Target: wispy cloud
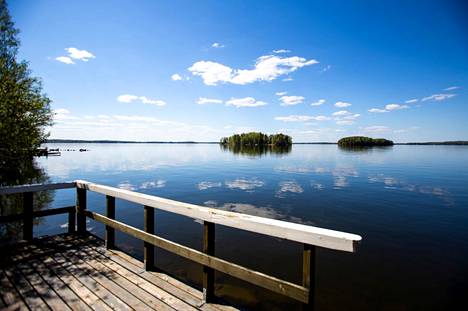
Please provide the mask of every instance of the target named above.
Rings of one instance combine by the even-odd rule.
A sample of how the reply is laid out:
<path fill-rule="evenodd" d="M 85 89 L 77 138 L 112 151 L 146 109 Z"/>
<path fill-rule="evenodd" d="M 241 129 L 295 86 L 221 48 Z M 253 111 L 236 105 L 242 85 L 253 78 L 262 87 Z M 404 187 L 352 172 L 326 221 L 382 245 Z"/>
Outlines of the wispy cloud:
<path fill-rule="evenodd" d="M 461 88 L 458 86 L 449 86 L 451 87 L 447 87 L 447 88 L 443 90 L 446 91 L 450 91 L 455 90 Z"/>
<path fill-rule="evenodd" d="M 201 105 L 210 104 L 220 104 L 224 101 L 217 99 L 213 99 L 202 97 L 201 97 L 197 100 L 197 104 Z"/>
<path fill-rule="evenodd" d="M 305 122 L 313 120 L 318 121 L 324 121 L 331 120 L 331 118 L 326 116 L 321 115 L 319 116 L 299 115 L 291 115 L 287 116 L 281 116 L 275 117 L 275 120 L 279 121 L 288 122 Z"/>
<path fill-rule="evenodd" d="M 221 182 L 215 182 L 205 181 L 201 181 L 197 186 L 199 190 L 207 190 L 207 189 L 220 187 L 222 186 Z"/>
<path fill-rule="evenodd" d="M 273 53 L 278 54 L 286 53 L 290 53 L 292 51 L 285 49 L 281 49 L 277 50 L 274 50 Z"/>
<path fill-rule="evenodd" d="M 386 126 L 376 125 L 378 126 L 370 126 L 362 128 L 364 132 L 371 133 L 382 133 L 390 131 L 390 128 Z"/>
<path fill-rule="evenodd" d="M 276 194 L 276 197 L 283 198 L 284 198 L 286 193 L 292 193 L 299 194 L 304 192 L 304 191 L 301 185 L 300 185 L 295 181 L 284 181 L 279 183 L 279 189 Z"/>
<path fill-rule="evenodd" d="M 337 116 L 341 117 L 342 116 L 346 116 L 351 114 L 352 113 L 346 110 L 342 110 L 332 113 L 333 116 Z"/>
<path fill-rule="evenodd" d="M 281 106 L 288 106 L 295 105 L 299 104 L 303 102 L 304 98 L 303 96 L 296 96 L 292 95 L 294 96 L 283 96 L 280 98 L 281 104 Z"/>
<path fill-rule="evenodd" d="M 234 106 L 238 108 L 241 107 L 257 107 L 267 105 L 267 103 L 262 101 L 258 101 L 256 100 L 252 97 L 247 97 L 243 98 L 233 98 L 225 103 L 228 106 Z"/>
<path fill-rule="evenodd" d="M 385 109 L 376 108 L 372 108 L 368 110 L 369 112 L 374 113 L 384 113 L 393 111 L 397 110 L 408 109 L 409 107 L 408 105 L 392 104 L 388 104 L 383 108 Z"/>
<path fill-rule="evenodd" d="M 211 47 L 216 48 L 222 48 L 226 47 L 222 44 L 218 42 L 216 42 L 212 44 Z"/>
<path fill-rule="evenodd" d="M 421 101 L 442 101 L 456 96 L 456 94 L 447 94 L 441 93 L 443 94 L 434 94 L 430 96 L 422 98 Z"/>
<path fill-rule="evenodd" d="M 281 91 L 283 92 L 276 92 L 275 95 L 280 96 L 286 95 L 288 93 L 285 91 Z"/>
<path fill-rule="evenodd" d="M 245 178 L 241 178 L 231 181 L 225 181 L 225 186 L 231 189 L 238 189 L 247 191 L 251 191 L 257 188 L 263 187 L 264 186 L 264 182 L 256 178 L 246 179 Z"/>
<path fill-rule="evenodd" d="M 95 58 L 95 57 L 91 52 L 84 50 L 80 50 L 76 48 L 72 47 L 69 47 L 64 50 L 68 52 L 68 56 L 61 56 L 54 58 L 58 61 L 67 64 L 75 64 L 75 62 L 71 59 L 80 60 L 84 62 L 88 62 L 90 58 L 91 59 Z"/>
<path fill-rule="evenodd" d="M 318 106 L 322 105 L 327 101 L 324 99 L 319 99 L 318 101 L 311 103 L 311 106 Z"/>
<path fill-rule="evenodd" d="M 418 99 L 411 99 L 404 102 L 407 104 L 412 104 L 418 102 Z"/>
<path fill-rule="evenodd" d="M 332 68 L 330 67 L 332 66 L 328 65 L 326 66 L 320 70 L 320 73 L 323 73 L 328 71 Z"/>
<path fill-rule="evenodd" d="M 173 81 L 177 81 L 182 80 L 182 76 L 180 76 L 180 75 L 176 73 L 177 74 L 173 74 L 171 77 L 171 78 Z"/>
<path fill-rule="evenodd" d="M 200 76 L 206 85 L 216 85 L 219 83 L 229 83 L 243 85 L 260 81 L 272 81 L 282 75 L 286 75 L 300 68 L 319 63 L 315 59 L 309 60 L 298 56 L 288 57 L 282 57 L 275 55 L 266 55 L 258 58 L 253 69 L 235 69 L 216 62 L 208 61 L 199 61 L 195 63 L 190 67 L 188 69 L 193 75 Z"/>
<path fill-rule="evenodd" d="M 353 105 L 347 102 L 346 102 L 339 101 L 335 103 L 334 106 L 340 108 L 345 108 L 350 106 Z"/>
<path fill-rule="evenodd" d="M 75 64 L 71 58 L 66 56 L 58 56 L 60 57 L 56 57 L 55 59 L 60 62 L 67 64 Z"/>
<path fill-rule="evenodd" d="M 139 100 L 143 103 L 145 104 L 149 104 L 157 106 L 165 106 L 166 102 L 162 100 L 156 99 L 158 100 L 148 98 L 145 96 L 140 96 L 128 94 L 124 94 L 117 97 L 117 101 L 124 103 L 131 103 L 137 100 Z"/>

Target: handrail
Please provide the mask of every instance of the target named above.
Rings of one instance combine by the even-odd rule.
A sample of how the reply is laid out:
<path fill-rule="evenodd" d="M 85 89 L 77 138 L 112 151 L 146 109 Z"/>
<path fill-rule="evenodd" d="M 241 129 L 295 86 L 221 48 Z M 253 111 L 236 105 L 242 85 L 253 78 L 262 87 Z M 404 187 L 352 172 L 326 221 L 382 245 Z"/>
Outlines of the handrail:
<path fill-rule="evenodd" d="M 272 219 L 216 209 L 177 201 L 108 186 L 105 186 L 81 180 L 75 180 L 77 188 L 85 189 L 91 191 L 162 210 L 205 221 L 230 227 L 249 231 L 298 242 L 336 250 L 354 252 L 356 247 L 356 243 L 361 240 L 361 236 L 353 234 L 310 226 Z"/>
<path fill-rule="evenodd" d="M 145 270 L 154 269 L 154 246 L 158 247 L 203 265 L 203 298 L 205 302 L 211 301 L 214 294 L 214 270 L 219 271 L 302 302 L 306 309 L 314 309 L 315 277 L 315 246 L 350 252 L 354 252 L 361 236 L 343 232 L 249 215 L 210 208 L 102 185 L 80 180 L 66 183 L 42 184 L 0 187 L 0 195 L 23 193 L 23 214 L 0 216 L 0 223 L 23 219 L 23 237 L 28 240 L 33 239 L 33 218 L 65 213 L 69 213 L 69 232 L 86 233 L 86 216 L 106 225 L 106 247 L 110 249 L 115 247 L 115 229 L 144 241 L 144 252 Z M 219 258 L 215 256 L 215 224 L 221 225 L 297 242 L 303 243 L 303 275 L 302 286 L 246 268 Z M 203 251 L 199 251 L 154 235 L 154 208 L 193 218 L 203 220 Z M 76 206 L 66 207 L 40 211 L 33 211 L 33 192 L 68 188 L 76 188 Z M 115 220 L 115 198 L 144 205 L 144 231 Z M 87 190 L 106 195 L 106 216 L 87 210 Z"/>

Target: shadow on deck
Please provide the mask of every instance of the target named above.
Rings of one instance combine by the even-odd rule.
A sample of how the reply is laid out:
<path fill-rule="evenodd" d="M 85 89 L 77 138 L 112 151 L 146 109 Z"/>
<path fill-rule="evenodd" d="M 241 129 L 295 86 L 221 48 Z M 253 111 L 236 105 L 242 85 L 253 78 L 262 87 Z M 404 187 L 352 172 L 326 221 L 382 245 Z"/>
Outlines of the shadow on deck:
<path fill-rule="evenodd" d="M 143 263 L 117 250 L 107 250 L 103 241 L 93 235 L 63 234 L 64 235 L 48 236 L 0 248 L 1 255 L 0 264 L 0 309 L 11 310 L 96 310 L 152 310 L 237 310 L 230 306 L 212 303 L 203 303 L 203 293 L 163 273 L 145 271 Z"/>

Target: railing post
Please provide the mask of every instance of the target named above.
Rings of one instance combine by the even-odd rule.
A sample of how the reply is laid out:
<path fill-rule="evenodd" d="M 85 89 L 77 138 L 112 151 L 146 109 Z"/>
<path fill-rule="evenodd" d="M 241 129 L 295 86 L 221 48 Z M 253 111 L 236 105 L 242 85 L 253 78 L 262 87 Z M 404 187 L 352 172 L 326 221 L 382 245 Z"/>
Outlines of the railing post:
<path fill-rule="evenodd" d="M 210 222 L 204 221 L 203 226 L 203 252 L 209 255 L 215 255 L 215 224 Z M 203 301 L 204 303 L 213 301 L 214 296 L 214 269 L 210 268 L 206 266 L 203 266 Z"/>
<path fill-rule="evenodd" d="M 77 220 L 77 229 L 78 233 L 83 234 L 86 232 L 86 216 L 84 212 L 87 208 L 87 206 L 86 189 L 78 188 L 77 189 L 77 202 L 76 206 Z"/>
<path fill-rule="evenodd" d="M 316 249 L 314 245 L 304 244 L 303 255 L 303 286 L 309 289 L 308 303 L 303 303 L 302 308 L 304 310 L 314 310 L 315 304 L 315 263 Z"/>
<path fill-rule="evenodd" d="M 33 192 L 24 192 L 23 195 L 23 213 L 24 217 L 23 226 L 23 239 L 26 240 L 31 241 L 33 238 Z"/>
<path fill-rule="evenodd" d="M 106 216 L 111 219 L 115 219 L 115 197 L 110 196 L 106 194 Z M 106 244 L 106 248 L 109 249 L 115 248 L 115 229 L 109 226 L 106 226 L 106 233 L 105 238 Z"/>
<path fill-rule="evenodd" d="M 144 231 L 151 234 L 154 234 L 154 208 L 149 206 L 144 206 Z M 144 258 L 145 270 L 150 270 L 148 271 L 154 270 L 154 245 L 150 244 L 151 243 L 144 242 Z"/>
<path fill-rule="evenodd" d="M 72 233 L 76 232 L 76 211 L 74 210 L 70 210 L 68 213 L 68 233 Z"/>

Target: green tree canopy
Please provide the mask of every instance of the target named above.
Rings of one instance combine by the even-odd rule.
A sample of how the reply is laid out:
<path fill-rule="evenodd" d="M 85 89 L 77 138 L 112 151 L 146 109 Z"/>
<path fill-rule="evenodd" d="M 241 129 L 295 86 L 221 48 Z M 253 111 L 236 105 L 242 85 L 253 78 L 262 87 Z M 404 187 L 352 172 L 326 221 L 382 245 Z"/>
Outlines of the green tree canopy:
<path fill-rule="evenodd" d="M 248 132 L 250 133 L 235 134 L 229 137 L 224 137 L 220 139 L 220 144 L 224 145 L 235 146 L 248 146 L 252 147 L 259 146 L 272 146 L 283 147 L 292 145 L 292 138 L 289 136 L 281 133 L 279 134 L 269 135 L 259 132 Z"/>
<path fill-rule="evenodd" d="M 41 83 L 39 79 L 31 76 L 31 72 L 28 68 L 28 63 L 17 59 L 20 42 L 18 38 L 19 30 L 15 28 L 8 11 L 6 0 L 0 0 L 0 127 L 1 151 L 2 157 L 15 158 L 33 155 L 35 151 L 47 137 L 46 128 L 52 124 L 52 113 L 50 107 L 50 99 L 43 93 Z"/>
<path fill-rule="evenodd" d="M 381 146 L 390 146 L 394 144 L 393 141 L 381 138 L 374 139 L 369 137 L 359 136 L 352 136 L 350 137 L 345 137 L 341 139 L 338 141 L 338 145 L 342 147 L 360 147 Z"/>

